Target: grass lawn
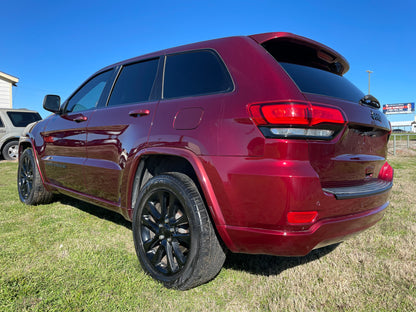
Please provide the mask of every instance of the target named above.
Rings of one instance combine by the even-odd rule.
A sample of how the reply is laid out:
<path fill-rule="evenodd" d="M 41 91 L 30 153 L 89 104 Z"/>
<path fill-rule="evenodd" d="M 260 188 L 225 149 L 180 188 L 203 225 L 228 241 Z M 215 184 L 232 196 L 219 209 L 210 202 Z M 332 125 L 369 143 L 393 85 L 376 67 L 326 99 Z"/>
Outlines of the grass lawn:
<path fill-rule="evenodd" d="M 414 311 L 416 304 L 416 157 L 390 157 L 389 161 L 395 169 L 395 182 L 389 207 L 383 220 L 371 229 L 337 246 L 314 251 L 306 257 L 290 258 L 232 254 L 228 256 L 224 267 L 216 278 L 209 283 L 185 292 L 166 289 L 143 273 L 135 254 L 130 223 L 115 213 L 77 201 L 62 197 L 52 204 L 34 207 L 23 205 L 18 198 L 16 186 L 17 163 L 1 161 L 0 166 L 0 311 L 250 311 Z"/>

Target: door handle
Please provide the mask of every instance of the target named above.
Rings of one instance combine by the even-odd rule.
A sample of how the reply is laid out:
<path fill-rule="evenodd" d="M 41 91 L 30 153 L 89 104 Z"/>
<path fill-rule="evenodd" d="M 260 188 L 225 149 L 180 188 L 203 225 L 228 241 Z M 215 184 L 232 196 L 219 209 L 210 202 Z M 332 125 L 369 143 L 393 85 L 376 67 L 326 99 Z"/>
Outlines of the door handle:
<path fill-rule="evenodd" d="M 78 123 L 83 122 L 88 120 L 89 119 L 85 116 L 81 115 L 82 116 L 78 116 L 72 120 Z"/>
<path fill-rule="evenodd" d="M 133 117 L 140 117 L 145 116 L 150 114 L 150 110 L 146 109 L 137 109 L 139 110 L 134 110 L 129 112 L 129 115 Z"/>

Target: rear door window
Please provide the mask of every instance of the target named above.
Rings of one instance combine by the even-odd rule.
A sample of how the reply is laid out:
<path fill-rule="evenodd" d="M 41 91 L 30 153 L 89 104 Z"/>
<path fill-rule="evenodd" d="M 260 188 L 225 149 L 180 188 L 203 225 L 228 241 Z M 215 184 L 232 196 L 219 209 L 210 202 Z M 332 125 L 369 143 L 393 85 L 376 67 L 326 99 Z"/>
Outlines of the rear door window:
<path fill-rule="evenodd" d="M 150 97 L 154 83 L 158 67 L 159 59 L 150 60 L 128 65 L 123 68 L 118 78 L 111 95 L 108 106 L 112 106 L 133 103 L 148 101 Z"/>
<path fill-rule="evenodd" d="M 12 123 L 15 127 L 25 127 L 29 124 L 36 121 L 41 120 L 41 116 L 37 113 L 23 112 L 6 112 L 9 117 Z"/>
<path fill-rule="evenodd" d="M 178 54 L 168 55 L 166 61 L 164 78 L 163 95 L 164 99 L 183 97 L 233 91 L 233 84 L 231 78 L 224 64 L 217 54 L 211 50 L 201 50 Z"/>

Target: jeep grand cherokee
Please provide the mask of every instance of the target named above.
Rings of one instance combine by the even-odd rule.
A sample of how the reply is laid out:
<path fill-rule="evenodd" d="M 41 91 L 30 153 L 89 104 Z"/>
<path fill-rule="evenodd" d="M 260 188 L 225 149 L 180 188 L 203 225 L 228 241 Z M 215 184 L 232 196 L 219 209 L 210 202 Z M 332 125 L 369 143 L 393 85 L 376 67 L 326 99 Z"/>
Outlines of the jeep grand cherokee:
<path fill-rule="evenodd" d="M 386 161 L 387 144 L 391 131 L 389 123 L 378 109 L 380 104 L 374 97 L 364 94 L 344 77 L 349 68 L 348 62 L 337 52 L 317 42 L 293 34 L 276 32 L 249 36 L 224 38 L 177 47 L 134 58 L 103 68 L 88 79 L 61 105 L 58 95 L 45 96 L 44 108 L 55 114 L 28 129 L 21 139 L 19 151 L 18 190 L 22 202 L 33 205 L 50 201 L 53 193 L 62 193 L 118 212 L 133 223 L 133 236 L 137 255 L 145 272 L 168 287 L 188 289 L 208 281 L 217 275 L 225 261 L 225 252 L 295 256 L 305 255 L 314 249 L 338 242 L 373 225 L 381 219 L 387 206 L 393 178 L 393 170 Z"/>

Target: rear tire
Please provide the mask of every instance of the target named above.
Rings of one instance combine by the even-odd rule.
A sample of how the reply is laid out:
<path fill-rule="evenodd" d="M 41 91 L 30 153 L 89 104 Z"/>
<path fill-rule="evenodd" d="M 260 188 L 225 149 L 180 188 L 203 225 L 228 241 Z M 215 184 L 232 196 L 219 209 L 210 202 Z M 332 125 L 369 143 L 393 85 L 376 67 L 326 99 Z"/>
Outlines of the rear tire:
<path fill-rule="evenodd" d="M 18 190 L 20 201 L 28 205 L 46 204 L 52 202 L 53 194 L 46 190 L 44 186 L 37 166 L 35 162 L 33 151 L 30 147 L 24 151 L 20 157 L 19 161 L 17 183 L 18 181 Z"/>
<path fill-rule="evenodd" d="M 194 182 L 186 175 L 179 173 L 169 173 L 153 177 L 147 182 L 140 192 L 134 209 L 133 220 L 133 236 L 137 255 L 144 270 L 155 279 L 163 283 L 166 287 L 185 290 L 195 287 L 207 282 L 215 277 L 221 269 L 225 260 L 225 254 L 214 229 L 202 198 Z"/>
<path fill-rule="evenodd" d="M 3 158 L 6 160 L 17 160 L 18 156 L 18 141 L 14 140 L 13 140 L 4 145 L 2 152 Z"/>

